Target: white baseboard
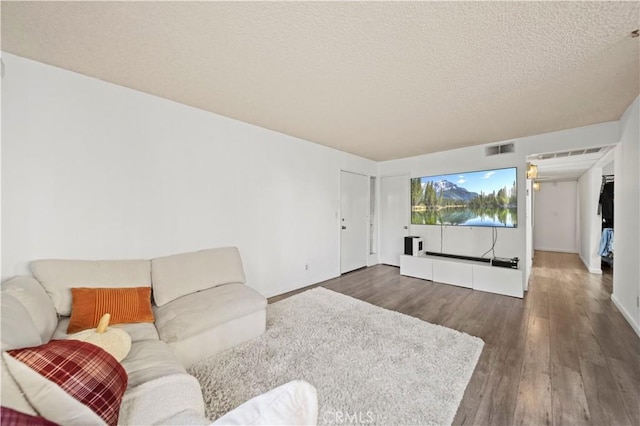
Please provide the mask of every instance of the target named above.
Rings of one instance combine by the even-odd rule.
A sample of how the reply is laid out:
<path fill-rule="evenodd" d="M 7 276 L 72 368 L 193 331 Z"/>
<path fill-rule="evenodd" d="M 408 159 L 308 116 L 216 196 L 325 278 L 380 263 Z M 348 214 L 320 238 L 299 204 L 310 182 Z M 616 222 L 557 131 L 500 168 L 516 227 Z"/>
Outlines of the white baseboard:
<path fill-rule="evenodd" d="M 555 252 L 566 253 L 570 253 L 577 254 L 578 252 L 574 249 L 569 249 L 553 248 L 539 247 L 535 247 L 534 250 L 537 251 Z"/>
<path fill-rule="evenodd" d="M 585 259 L 584 258 L 581 253 L 578 253 L 580 259 L 588 270 L 589 266 Z"/>
<path fill-rule="evenodd" d="M 640 325 L 636 323 L 635 322 L 633 318 L 628 312 L 619 302 L 616 297 L 612 294 L 611 299 L 614 304 L 618 309 L 627 321 L 638 336 L 640 337 Z"/>
<path fill-rule="evenodd" d="M 602 269 L 600 268 L 591 268 L 587 262 L 585 260 L 581 254 L 579 254 L 579 257 L 583 263 L 590 273 L 597 274 L 602 274 Z"/>

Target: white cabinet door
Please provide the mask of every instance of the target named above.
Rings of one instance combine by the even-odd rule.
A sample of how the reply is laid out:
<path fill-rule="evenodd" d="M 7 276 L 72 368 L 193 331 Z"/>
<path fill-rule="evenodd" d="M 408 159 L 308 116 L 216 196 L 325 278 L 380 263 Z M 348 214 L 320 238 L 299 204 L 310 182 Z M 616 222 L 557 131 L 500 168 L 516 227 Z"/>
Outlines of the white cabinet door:
<path fill-rule="evenodd" d="M 404 251 L 404 237 L 409 235 L 410 205 L 410 199 L 409 190 L 410 182 L 408 174 L 400 176 L 381 177 L 380 181 L 380 228 L 379 251 L 380 255 L 379 259 L 380 263 L 396 266 L 400 266 L 400 256 Z"/>
<path fill-rule="evenodd" d="M 522 282 L 522 271 L 517 269 L 506 268 L 478 265 L 474 265 L 473 270 L 473 289 L 478 290 L 521 298 L 523 297 Z"/>
<path fill-rule="evenodd" d="M 473 288 L 473 272 L 472 265 L 468 263 L 458 262 L 446 260 L 441 260 L 433 259 L 433 281 L 442 283 L 455 285 L 468 288 Z"/>
<path fill-rule="evenodd" d="M 432 267 L 433 263 L 432 259 L 421 256 L 416 256 L 400 255 L 400 273 L 403 275 L 429 280 L 433 280 L 433 269 Z"/>

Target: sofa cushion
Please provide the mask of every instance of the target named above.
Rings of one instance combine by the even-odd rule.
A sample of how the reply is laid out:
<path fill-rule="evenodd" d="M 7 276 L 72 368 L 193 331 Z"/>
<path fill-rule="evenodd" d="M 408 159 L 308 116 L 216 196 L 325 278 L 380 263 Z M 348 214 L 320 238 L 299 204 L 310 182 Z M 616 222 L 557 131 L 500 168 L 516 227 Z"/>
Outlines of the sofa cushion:
<path fill-rule="evenodd" d="M 151 323 L 132 323 L 130 324 L 125 324 L 109 325 L 109 328 L 119 328 L 125 330 L 131 337 L 132 343 L 143 340 L 160 340 L 155 326 Z M 67 332 L 70 317 L 62 317 L 53 335 L 52 339 L 66 339 L 70 336 Z"/>
<path fill-rule="evenodd" d="M 121 362 L 129 378 L 129 387 L 132 388 L 157 378 L 175 374 L 186 374 L 186 370 L 178 360 L 166 343 L 158 340 L 146 340 L 133 343 L 130 351 L 126 358 Z"/>
<path fill-rule="evenodd" d="M 225 247 L 180 254 L 166 257 L 156 258 L 151 261 L 151 270 L 154 293 L 154 300 L 157 306 L 161 306 L 180 297 L 217 286 L 230 283 L 245 283 L 245 277 L 241 259 L 237 247 Z"/>
<path fill-rule="evenodd" d="M 28 347 L 37 346 L 42 343 L 41 337 L 31 317 L 22 303 L 17 299 L 11 295 L 3 292 L 1 299 L 1 350 L 3 351 Z"/>
<path fill-rule="evenodd" d="M 57 322 L 56 310 L 52 301 L 45 291 L 41 284 L 34 278 L 30 276 L 18 276 L 7 281 L 2 284 L 2 294 L 9 294 L 18 299 L 25 308 L 32 320 L 41 337 L 43 343 L 49 341 L 55 329 Z"/>
<path fill-rule="evenodd" d="M 0 417 L 4 425 L 14 425 L 37 426 L 57 426 L 56 424 L 42 417 L 32 415 L 22 412 L 3 406 L 2 405 L 0 413 Z"/>
<path fill-rule="evenodd" d="M 106 288 L 135 287 L 151 287 L 150 264 L 148 260 L 116 260 L 98 261 L 76 260 L 39 260 L 31 263 L 31 269 L 34 275 L 42 285 L 53 301 L 58 314 L 65 316 L 70 316 L 72 304 L 71 288 L 76 287 Z"/>
<path fill-rule="evenodd" d="M 211 424 L 204 415 L 205 407 L 199 382 L 194 376 L 187 374 L 173 374 L 148 381 L 138 386 L 128 389 L 123 398 L 119 420 L 121 425 L 186 425 Z M 188 411 L 190 416 L 178 415 Z M 173 422 L 176 416 L 180 418 Z"/>
<path fill-rule="evenodd" d="M 25 393 L 26 397 L 39 414 L 56 423 L 68 425 L 97 424 L 117 424 L 121 401 L 127 385 L 127 376 L 123 367 L 111 355 L 93 344 L 72 340 L 55 340 L 38 347 L 12 350 L 2 354 L 10 373 Z"/>
<path fill-rule="evenodd" d="M 151 305 L 151 287 L 137 287 L 135 288 L 72 288 L 72 310 L 67 333 L 75 333 L 87 329 L 96 328 L 103 315 L 110 313 L 110 324 L 133 323 L 147 323 L 155 321 Z"/>
<path fill-rule="evenodd" d="M 208 328 L 199 333 L 183 339 L 168 344 L 184 367 L 188 369 L 194 364 L 235 346 L 260 336 L 265 332 L 266 326 L 266 308 L 253 313 L 239 317 L 211 328 Z"/>
<path fill-rule="evenodd" d="M 165 342 L 170 343 L 184 339 L 232 320 L 265 309 L 267 302 L 266 298 L 254 290 L 244 284 L 234 283 L 220 286 L 196 293 L 181 297 L 166 305 L 155 308 L 156 324 L 160 338 Z"/>

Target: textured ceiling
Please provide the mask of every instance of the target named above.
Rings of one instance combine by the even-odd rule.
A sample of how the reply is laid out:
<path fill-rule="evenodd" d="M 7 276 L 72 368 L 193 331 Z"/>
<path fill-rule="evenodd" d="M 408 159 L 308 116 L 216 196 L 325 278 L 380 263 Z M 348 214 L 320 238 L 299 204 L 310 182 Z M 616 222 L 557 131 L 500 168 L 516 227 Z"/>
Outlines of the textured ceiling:
<path fill-rule="evenodd" d="M 619 119 L 624 110 L 639 93 L 639 39 L 628 35 L 639 26 L 639 2 L 231 2 L 2 2 L 2 50 L 159 96 L 372 159 L 383 160 L 508 139 Z"/>

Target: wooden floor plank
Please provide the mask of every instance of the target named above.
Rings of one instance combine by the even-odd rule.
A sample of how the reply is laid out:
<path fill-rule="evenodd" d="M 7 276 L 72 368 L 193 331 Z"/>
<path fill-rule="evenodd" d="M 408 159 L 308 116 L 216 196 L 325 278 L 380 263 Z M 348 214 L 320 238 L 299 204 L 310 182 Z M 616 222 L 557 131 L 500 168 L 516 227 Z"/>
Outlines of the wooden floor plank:
<path fill-rule="evenodd" d="M 611 358 L 607 358 L 607 363 L 613 376 L 630 420 L 632 425 L 640 425 L 640 367 L 639 363 L 630 365 L 616 359 Z"/>
<path fill-rule="evenodd" d="M 549 364 L 545 362 L 539 364 L 533 360 L 524 361 L 521 375 L 513 423 L 517 425 L 550 425 L 552 421 L 551 380 L 549 369 Z"/>
<path fill-rule="evenodd" d="M 482 352 L 475 370 L 465 391 L 464 396 L 457 413 L 452 424 L 457 426 L 474 424 L 480 403 L 486 391 L 491 390 L 487 383 L 494 366 L 498 352 L 498 348 L 490 345 L 485 345 Z"/>
<path fill-rule="evenodd" d="M 544 373 L 549 374 L 550 360 L 550 342 L 549 321 L 545 319 L 534 316 L 529 316 L 529 325 L 527 330 L 526 341 L 524 351 L 524 358 L 523 362 L 526 364 L 536 364 L 545 366 Z"/>
<path fill-rule="evenodd" d="M 591 424 L 591 419 L 590 412 L 584 389 L 582 377 L 579 372 L 567 367 L 552 362 L 551 366 L 552 402 L 552 417 L 554 425 L 576 425 Z"/>
<path fill-rule="evenodd" d="M 630 425 L 631 422 L 628 416 L 623 402 L 619 395 L 616 383 L 607 366 L 603 366 L 592 363 L 586 360 L 581 360 L 581 374 L 584 385 L 584 389 L 590 412 L 592 425 Z M 640 400 L 636 402 L 640 405 Z"/>
<path fill-rule="evenodd" d="M 549 320 L 550 324 L 550 351 L 552 363 L 556 363 L 579 372 L 579 365 L 577 351 L 574 340 L 572 329 L 571 319 L 563 316 L 558 317 L 552 315 Z"/>
<path fill-rule="evenodd" d="M 474 422 L 476 425 L 499 424 L 508 424 L 512 422 L 516 408 L 523 358 L 528 326 L 527 310 L 525 310 L 522 302 L 514 299 L 505 300 L 503 304 L 511 307 L 506 318 L 502 320 L 505 325 L 500 334 L 491 344 L 497 346 L 497 356 L 490 374 L 486 383 Z M 485 327 L 495 327 L 494 322 L 486 322 Z M 496 335 L 491 333 L 491 337 Z"/>

